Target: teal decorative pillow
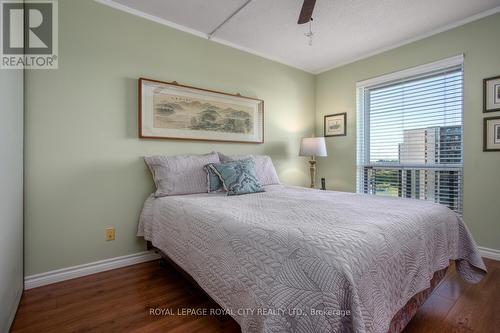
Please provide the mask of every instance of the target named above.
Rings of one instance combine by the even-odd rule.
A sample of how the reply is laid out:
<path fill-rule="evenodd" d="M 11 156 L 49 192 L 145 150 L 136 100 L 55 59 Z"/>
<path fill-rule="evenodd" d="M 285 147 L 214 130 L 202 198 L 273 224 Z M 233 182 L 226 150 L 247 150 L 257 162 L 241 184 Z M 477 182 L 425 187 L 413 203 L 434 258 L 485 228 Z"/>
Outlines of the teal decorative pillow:
<path fill-rule="evenodd" d="M 264 188 L 260 183 L 257 178 L 255 170 L 255 164 L 254 159 L 247 159 L 234 161 L 230 161 L 223 163 L 217 163 L 209 164 L 208 167 L 212 169 L 215 174 L 219 177 L 222 182 L 224 188 L 229 196 L 234 195 L 238 195 L 252 193 L 263 192 Z"/>
<path fill-rule="evenodd" d="M 214 192 L 222 191 L 223 189 L 223 185 L 221 180 L 219 177 L 210 166 L 214 163 L 210 163 L 204 166 L 204 167 L 207 177 L 207 192 L 211 193 Z"/>

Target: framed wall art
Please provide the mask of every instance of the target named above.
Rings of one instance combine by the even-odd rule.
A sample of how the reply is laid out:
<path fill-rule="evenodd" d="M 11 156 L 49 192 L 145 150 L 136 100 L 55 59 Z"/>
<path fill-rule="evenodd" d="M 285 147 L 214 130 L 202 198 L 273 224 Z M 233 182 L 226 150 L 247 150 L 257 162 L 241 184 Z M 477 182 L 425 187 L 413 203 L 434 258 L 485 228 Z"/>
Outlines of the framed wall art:
<path fill-rule="evenodd" d="M 340 113 L 336 114 L 324 115 L 324 137 L 342 136 L 346 136 L 346 117 L 347 113 Z"/>
<path fill-rule="evenodd" d="M 500 111 L 500 75 L 495 77 L 487 78 L 483 80 L 483 112 L 491 112 Z"/>
<path fill-rule="evenodd" d="M 483 134 L 484 138 L 484 142 L 483 151 L 500 151 L 500 116 L 496 117 L 489 117 L 483 119 L 484 123 Z"/>
<path fill-rule="evenodd" d="M 211 90 L 182 85 L 175 82 L 171 83 L 148 79 L 139 78 L 139 138 L 199 140 L 212 141 L 229 141 L 245 143 L 264 143 L 264 101 L 259 99 L 225 93 Z"/>

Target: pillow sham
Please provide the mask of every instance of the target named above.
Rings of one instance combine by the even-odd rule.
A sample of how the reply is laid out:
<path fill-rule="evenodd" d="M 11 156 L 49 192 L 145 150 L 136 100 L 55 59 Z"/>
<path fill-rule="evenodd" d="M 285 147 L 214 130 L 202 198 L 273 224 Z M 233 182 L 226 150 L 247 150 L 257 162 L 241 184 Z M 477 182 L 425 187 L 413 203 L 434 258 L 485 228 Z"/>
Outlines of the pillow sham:
<path fill-rule="evenodd" d="M 272 160 L 269 156 L 265 155 L 239 155 L 227 156 L 222 153 L 218 152 L 220 161 L 223 162 L 253 158 L 255 162 L 255 169 L 257 177 L 261 185 L 269 185 L 280 184 L 280 181 L 274 166 Z"/>
<path fill-rule="evenodd" d="M 210 168 L 218 175 L 228 196 L 262 192 L 265 190 L 258 180 L 255 171 L 255 163 L 253 159 L 249 158 L 249 159 L 210 164 L 207 166 Z"/>
<path fill-rule="evenodd" d="M 155 197 L 160 197 L 174 195 L 201 193 L 207 192 L 207 178 L 203 168 L 206 164 L 213 163 L 217 163 L 220 161 L 217 153 L 213 152 L 212 153 L 201 155 L 154 156 L 144 157 L 145 161 L 151 171 L 156 188 Z"/>

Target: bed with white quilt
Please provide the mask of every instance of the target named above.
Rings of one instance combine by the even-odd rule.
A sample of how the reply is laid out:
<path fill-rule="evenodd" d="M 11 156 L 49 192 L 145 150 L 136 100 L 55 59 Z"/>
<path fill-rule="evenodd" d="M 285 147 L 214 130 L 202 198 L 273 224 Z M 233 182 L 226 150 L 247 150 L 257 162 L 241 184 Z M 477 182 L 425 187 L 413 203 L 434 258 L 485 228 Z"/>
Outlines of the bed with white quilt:
<path fill-rule="evenodd" d="M 382 197 L 359 194 L 319 190 L 281 185 L 266 185 L 263 192 L 245 195 L 227 196 L 222 192 L 157 197 L 153 195 L 146 200 L 140 219 L 138 234 L 152 243 L 193 278 L 222 308 L 227 310 L 239 324 L 243 332 L 362 332 L 387 333 L 394 315 L 415 295 L 429 288 L 433 275 L 447 267 L 450 261 L 455 261 L 457 271 L 464 280 L 473 283 L 478 282 L 487 271 L 470 233 L 458 215 L 443 205 L 418 200 Z"/>

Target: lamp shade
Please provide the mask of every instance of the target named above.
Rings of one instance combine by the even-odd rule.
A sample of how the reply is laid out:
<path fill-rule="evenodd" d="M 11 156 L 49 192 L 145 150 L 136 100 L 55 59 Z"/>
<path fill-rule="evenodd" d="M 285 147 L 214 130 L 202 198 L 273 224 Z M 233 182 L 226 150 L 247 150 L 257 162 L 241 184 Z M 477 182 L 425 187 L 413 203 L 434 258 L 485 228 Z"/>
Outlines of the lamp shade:
<path fill-rule="evenodd" d="M 309 138 L 302 138 L 299 155 L 302 156 L 327 156 L 327 153 L 325 141 L 324 137 L 313 137 Z"/>

